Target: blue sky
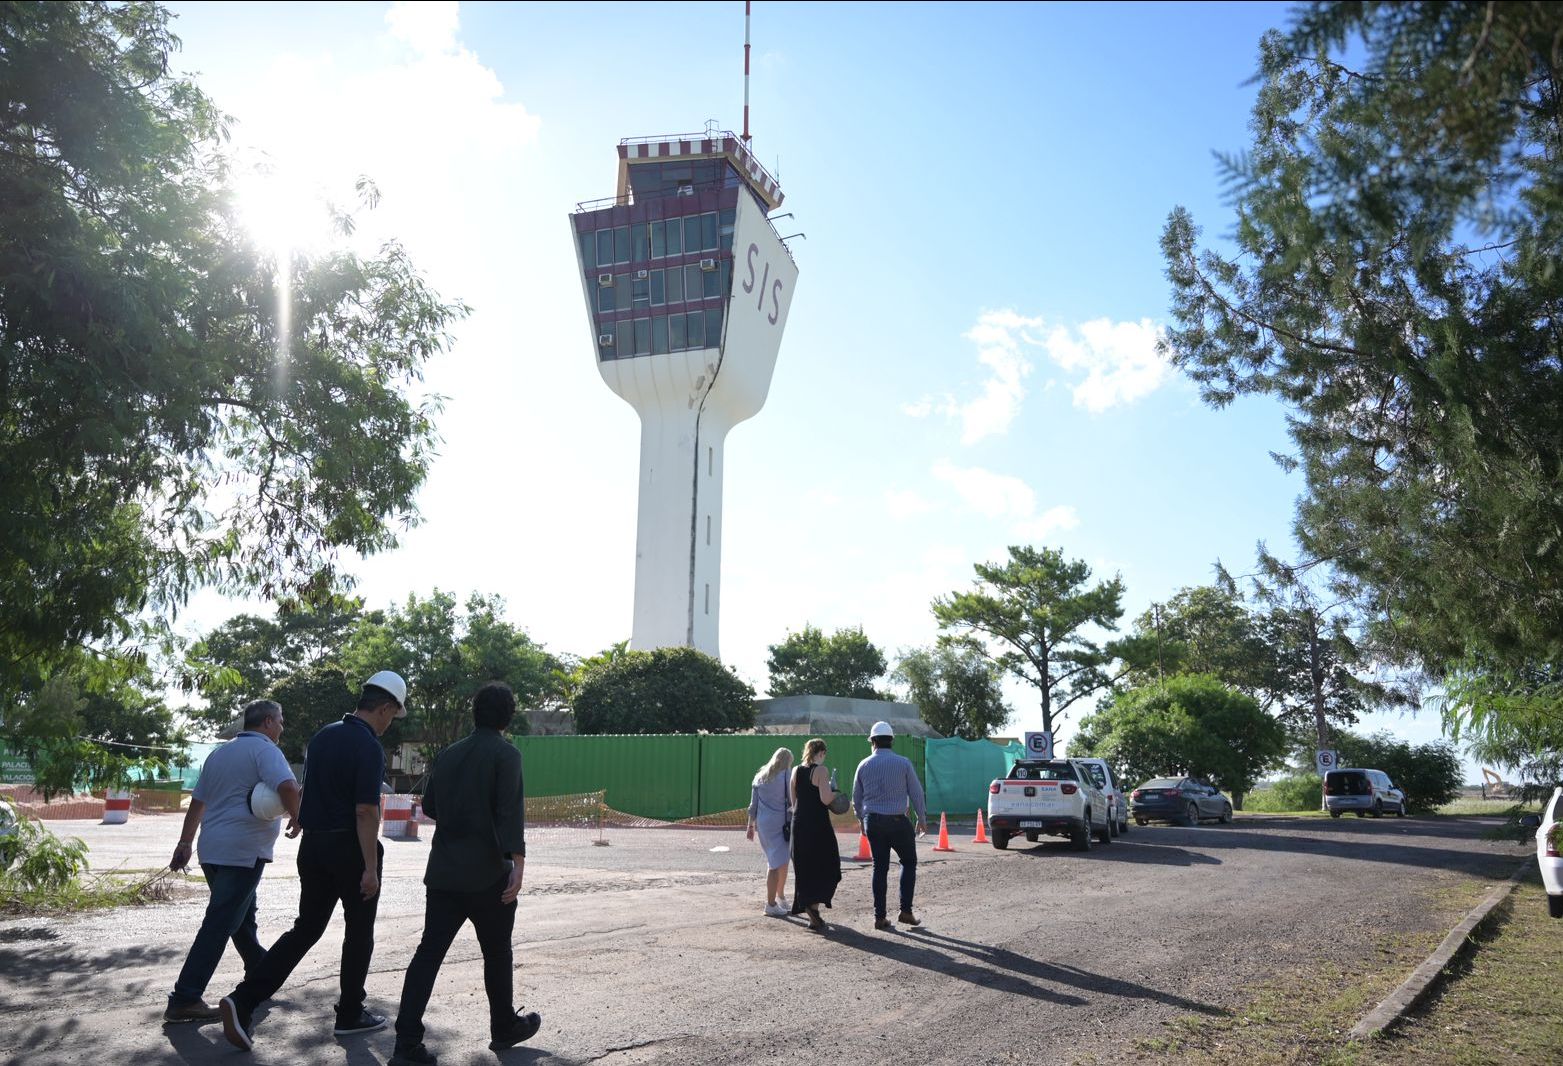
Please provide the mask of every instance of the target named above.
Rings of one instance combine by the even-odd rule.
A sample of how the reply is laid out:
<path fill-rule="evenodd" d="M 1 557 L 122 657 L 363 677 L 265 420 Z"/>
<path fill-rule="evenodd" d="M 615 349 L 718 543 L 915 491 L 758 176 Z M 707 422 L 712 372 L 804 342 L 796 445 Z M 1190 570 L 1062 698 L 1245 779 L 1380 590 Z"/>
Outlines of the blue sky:
<path fill-rule="evenodd" d="M 1287 447 L 1282 410 L 1265 400 L 1214 411 L 1153 350 L 1169 301 L 1157 240 L 1168 211 L 1184 204 L 1214 237 L 1231 225 L 1212 151 L 1244 147 L 1260 34 L 1286 21 L 1285 4 L 793 4 L 755 3 L 751 95 L 754 150 L 782 181 L 801 277 L 766 408 L 727 438 L 722 656 L 763 691 L 767 645 L 810 622 L 828 629 L 857 624 L 889 652 L 935 638 L 928 600 L 970 583 L 973 563 L 1000 559 L 1011 542 L 1052 545 L 1127 583 L 1126 619 L 1185 585 L 1209 581 L 1214 560 L 1245 572 L 1259 540 L 1286 549 L 1298 483 L 1267 456 Z M 173 4 L 184 49 L 177 58 L 236 120 L 234 145 L 265 154 L 301 188 L 344 199 L 356 174 L 371 174 L 384 196 L 359 238 L 399 237 L 441 291 L 473 305 L 452 349 L 429 366 L 427 388 L 446 396 L 440 456 L 419 502 L 425 521 L 394 551 L 353 566 L 372 605 L 440 589 L 504 594 L 513 620 L 554 650 L 586 655 L 628 635 L 632 611 L 637 419 L 599 380 L 566 222 L 574 203 L 612 194 L 618 138 L 741 127 L 743 4 L 711 4 L 475 5 Z M 243 606 L 203 595 L 182 621 L 206 627 Z M 1012 731 L 1040 727 L 1035 697 L 1014 687 Z M 1381 723 L 1421 741 L 1438 734 L 1433 718 Z"/>

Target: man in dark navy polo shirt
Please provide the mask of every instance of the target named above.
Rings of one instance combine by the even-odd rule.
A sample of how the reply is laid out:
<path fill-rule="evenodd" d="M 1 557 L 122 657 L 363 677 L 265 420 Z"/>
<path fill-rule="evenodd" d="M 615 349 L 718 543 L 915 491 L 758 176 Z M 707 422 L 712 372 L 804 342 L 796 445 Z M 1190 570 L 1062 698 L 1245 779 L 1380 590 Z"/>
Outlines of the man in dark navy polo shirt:
<path fill-rule="evenodd" d="M 252 1047 L 253 1009 L 274 995 L 323 934 L 337 903 L 341 901 L 345 926 L 334 1036 L 372 1032 L 385 1026 L 386 1018 L 365 1009 L 365 985 L 373 950 L 373 926 L 377 910 L 383 849 L 378 840 L 384 753 L 379 738 L 395 719 L 405 717 L 406 683 L 396 672 L 380 671 L 365 682 L 356 711 L 318 731 L 307 746 L 298 824 L 303 833 L 297 856 L 300 885 L 299 913 L 292 928 L 272 946 L 263 965 L 220 1002 L 225 1038 L 244 1051 Z"/>

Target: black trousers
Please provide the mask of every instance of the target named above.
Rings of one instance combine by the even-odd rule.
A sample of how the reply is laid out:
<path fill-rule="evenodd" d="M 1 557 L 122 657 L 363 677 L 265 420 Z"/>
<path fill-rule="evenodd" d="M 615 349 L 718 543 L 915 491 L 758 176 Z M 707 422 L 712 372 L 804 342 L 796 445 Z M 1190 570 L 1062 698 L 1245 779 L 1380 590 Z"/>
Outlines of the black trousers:
<path fill-rule="evenodd" d="M 471 921 L 483 958 L 483 980 L 489 1004 L 491 1036 L 509 1029 L 513 1016 L 513 959 L 512 934 L 518 904 L 501 902 L 500 897 L 509 878 L 503 876 L 492 885 L 480 891 L 464 892 L 427 888 L 425 921 L 421 940 L 406 971 L 395 1028 L 398 1044 L 416 1044 L 423 1039 L 425 1028 L 422 1021 L 440 966 L 463 923 Z"/>
<path fill-rule="evenodd" d="M 899 891 L 900 910 L 907 911 L 912 909 L 916 878 L 917 857 L 914 827 L 905 815 L 868 814 L 866 832 L 873 859 L 872 887 L 876 919 L 886 917 L 886 900 L 890 855 L 893 850 L 901 863 Z"/>
<path fill-rule="evenodd" d="M 365 1005 L 365 984 L 374 948 L 374 926 L 380 894 L 364 901 L 359 886 L 365 868 L 356 832 L 304 832 L 296 859 L 300 880 L 299 912 L 293 926 L 272 945 L 261 968 L 238 986 L 232 995 L 241 1015 L 247 1018 L 254 1008 L 275 994 L 306 954 L 320 940 L 339 901 L 342 905 L 345 930 L 341 956 L 337 1013 L 343 1019 L 356 1018 Z M 383 870 L 384 846 L 377 841 L 377 877 Z"/>

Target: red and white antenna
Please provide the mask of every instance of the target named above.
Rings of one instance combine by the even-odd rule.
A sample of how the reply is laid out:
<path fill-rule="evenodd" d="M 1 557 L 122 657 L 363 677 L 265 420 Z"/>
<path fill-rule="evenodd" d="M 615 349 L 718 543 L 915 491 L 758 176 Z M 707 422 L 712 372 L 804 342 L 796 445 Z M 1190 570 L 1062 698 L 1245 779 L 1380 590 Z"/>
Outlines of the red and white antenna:
<path fill-rule="evenodd" d="M 744 54 L 744 92 L 742 141 L 747 145 L 751 139 L 749 127 L 749 86 L 750 64 L 750 22 L 751 0 L 745 0 L 745 31 Z"/>

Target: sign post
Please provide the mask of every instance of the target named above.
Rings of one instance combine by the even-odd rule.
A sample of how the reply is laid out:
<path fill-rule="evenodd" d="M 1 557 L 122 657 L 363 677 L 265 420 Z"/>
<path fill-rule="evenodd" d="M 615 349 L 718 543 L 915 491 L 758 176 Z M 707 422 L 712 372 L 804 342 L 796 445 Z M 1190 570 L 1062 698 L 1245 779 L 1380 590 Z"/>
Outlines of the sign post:
<path fill-rule="evenodd" d="M 1053 743 L 1053 737 L 1050 731 L 1024 732 L 1024 744 L 1028 758 L 1050 760 L 1054 758 Z"/>

